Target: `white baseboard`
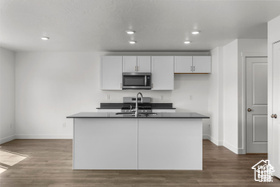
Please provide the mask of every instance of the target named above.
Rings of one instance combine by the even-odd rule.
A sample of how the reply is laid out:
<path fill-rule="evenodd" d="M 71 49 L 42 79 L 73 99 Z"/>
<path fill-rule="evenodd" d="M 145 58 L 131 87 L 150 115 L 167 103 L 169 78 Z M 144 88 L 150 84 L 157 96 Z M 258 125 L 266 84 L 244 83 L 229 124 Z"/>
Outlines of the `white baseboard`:
<path fill-rule="evenodd" d="M 218 146 L 223 146 L 223 141 L 221 140 L 216 140 L 218 139 L 211 137 L 213 136 L 208 135 L 204 134 L 206 135 L 203 135 L 203 139 L 207 139 L 211 141 L 213 143 Z"/>
<path fill-rule="evenodd" d="M 238 150 L 238 154 L 246 154 L 246 150 L 243 148 L 239 148 Z"/>
<path fill-rule="evenodd" d="M 218 146 L 218 140 L 214 138 L 211 136 L 210 139 L 211 142 Z"/>
<path fill-rule="evenodd" d="M 236 147 L 225 141 L 223 146 L 225 147 L 236 154 L 239 154 L 239 149 Z"/>
<path fill-rule="evenodd" d="M 73 139 L 73 135 L 46 135 L 48 134 L 44 135 L 46 134 L 42 135 L 38 135 L 22 134 L 18 134 L 14 137 L 17 139 Z"/>
<path fill-rule="evenodd" d="M 218 146 L 223 146 L 223 140 L 219 140 L 218 142 Z"/>
<path fill-rule="evenodd" d="M 10 136 L 3 138 L 0 139 L 0 144 L 1 144 L 11 141 L 15 139 L 15 135 L 11 135 L 13 136 Z"/>
<path fill-rule="evenodd" d="M 206 134 L 203 134 L 203 139 L 206 139 L 210 140 L 210 136 Z"/>

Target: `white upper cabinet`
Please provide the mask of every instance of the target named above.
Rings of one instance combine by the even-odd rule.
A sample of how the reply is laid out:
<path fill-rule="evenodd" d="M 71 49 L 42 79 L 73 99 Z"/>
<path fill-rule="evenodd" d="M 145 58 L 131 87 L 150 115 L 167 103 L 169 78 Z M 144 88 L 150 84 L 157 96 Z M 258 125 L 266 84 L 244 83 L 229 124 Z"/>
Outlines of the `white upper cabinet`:
<path fill-rule="evenodd" d="M 149 56 L 138 56 L 138 60 L 137 63 L 138 61 L 137 68 L 138 72 L 151 72 L 151 57 Z"/>
<path fill-rule="evenodd" d="M 178 73 L 192 73 L 192 56 L 175 56 L 175 71 L 173 72 Z"/>
<path fill-rule="evenodd" d="M 135 56 L 123 56 L 123 72 L 135 72 L 137 69 L 136 70 L 137 66 L 137 57 Z"/>
<path fill-rule="evenodd" d="M 152 59 L 152 90 L 173 90 L 174 88 L 174 57 L 172 56 L 153 56 Z"/>
<path fill-rule="evenodd" d="M 175 69 L 174 73 L 211 73 L 211 56 L 175 56 Z"/>
<path fill-rule="evenodd" d="M 211 56 L 193 56 L 193 73 L 211 73 Z"/>
<path fill-rule="evenodd" d="M 124 57 L 120 56 L 104 56 L 102 57 L 101 66 L 101 89 L 104 90 L 122 90 L 122 58 Z"/>
<path fill-rule="evenodd" d="M 123 56 L 123 72 L 151 72 L 151 57 L 149 56 Z"/>

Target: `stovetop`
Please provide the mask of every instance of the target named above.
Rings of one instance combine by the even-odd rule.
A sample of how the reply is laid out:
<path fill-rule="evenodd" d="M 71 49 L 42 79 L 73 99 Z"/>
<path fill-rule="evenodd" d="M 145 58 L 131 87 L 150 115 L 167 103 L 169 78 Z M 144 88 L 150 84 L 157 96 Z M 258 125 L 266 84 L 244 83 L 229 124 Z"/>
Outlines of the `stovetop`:
<path fill-rule="evenodd" d="M 152 106 L 150 105 L 138 105 L 138 111 L 141 112 L 145 113 L 145 112 L 149 113 L 147 112 L 152 112 Z M 130 111 L 135 109 L 135 103 L 131 104 L 124 104 L 122 108 L 121 109 L 122 112 L 132 112 Z"/>

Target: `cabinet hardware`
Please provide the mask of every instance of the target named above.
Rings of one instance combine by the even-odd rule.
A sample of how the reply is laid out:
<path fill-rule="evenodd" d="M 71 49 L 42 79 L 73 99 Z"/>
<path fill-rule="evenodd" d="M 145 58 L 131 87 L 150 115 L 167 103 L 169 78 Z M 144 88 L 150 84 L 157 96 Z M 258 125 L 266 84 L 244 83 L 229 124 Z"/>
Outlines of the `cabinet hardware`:
<path fill-rule="evenodd" d="M 275 118 L 276 119 L 277 118 L 277 114 L 273 114 L 272 113 L 271 118 Z"/>
<path fill-rule="evenodd" d="M 247 111 L 250 112 L 253 110 L 250 108 L 248 108 Z"/>

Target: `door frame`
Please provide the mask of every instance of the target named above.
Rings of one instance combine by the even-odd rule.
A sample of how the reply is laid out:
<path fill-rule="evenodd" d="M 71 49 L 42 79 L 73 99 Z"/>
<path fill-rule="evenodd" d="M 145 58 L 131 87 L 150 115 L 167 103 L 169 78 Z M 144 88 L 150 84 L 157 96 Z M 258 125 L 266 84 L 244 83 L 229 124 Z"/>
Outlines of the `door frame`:
<path fill-rule="evenodd" d="M 274 163 L 274 156 L 272 150 L 274 146 L 274 142 L 273 139 L 274 139 L 272 130 L 273 124 L 273 119 L 269 116 L 274 113 L 273 108 L 273 76 L 274 60 L 273 62 L 274 46 L 275 44 L 280 43 L 280 40 L 278 39 L 273 42 L 269 43 L 268 48 L 269 55 L 268 62 L 268 91 L 269 89 L 268 96 L 268 116 L 269 114 L 268 121 L 268 160 L 269 160 Z M 275 176 L 275 172 L 273 177 L 277 177 L 279 180 L 279 173 Z"/>
<path fill-rule="evenodd" d="M 242 99 L 241 106 L 241 112 L 237 112 L 240 114 L 241 114 L 241 130 L 238 130 L 238 140 L 241 136 L 242 141 L 241 142 L 242 146 L 238 150 L 238 154 L 246 154 L 247 152 L 247 111 L 246 109 L 247 105 L 247 101 L 246 96 L 247 98 L 246 79 L 246 75 L 247 77 L 246 70 L 247 72 L 246 63 L 246 59 L 249 58 L 268 58 L 267 53 L 255 52 L 241 52 L 242 64 L 242 92 L 241 101 Z"/>

